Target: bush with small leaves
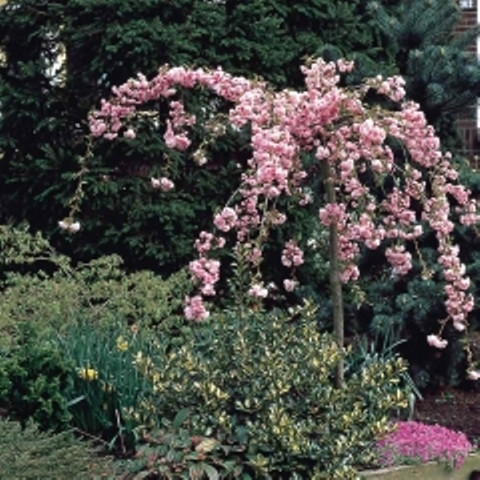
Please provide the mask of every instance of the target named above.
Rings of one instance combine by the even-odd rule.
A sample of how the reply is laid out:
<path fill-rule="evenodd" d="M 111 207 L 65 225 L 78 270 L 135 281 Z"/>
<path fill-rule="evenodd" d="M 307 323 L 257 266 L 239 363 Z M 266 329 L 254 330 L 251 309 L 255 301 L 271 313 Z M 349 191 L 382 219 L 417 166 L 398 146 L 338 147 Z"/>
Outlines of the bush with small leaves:
<path fill-rule="evenodd" d="M 375 437 L 388 429 L 388 413 L 395 409 L 407 407 L 407 392 L 400 387 L 400 375 L 407 368 L 399 358 L 375 359 L 347 373 L 344 388 L 335 388 L 333 377 L 337 360 L 351 353 L 340 350 L 330 336 L 320 333 L 316 328 L 311 307 L 307 305 L 290 315 L 280 312 L 265 313 L 252 311 L 243 315 L 233 312 L 215 314 L 211 320 L 185 331 L 183 341 L 174 349 L 159 342 L 149 355 L 139 355 L 135 364 L 151 381 L 155 394 L 150 405 L 143 406 L 161 418 L 172 419 L 181 411 L 185 412 L 182 427 L 199 441 L 208 440 L 218 447 L 213 455 L 212 466 L 239 457 L 244 468 L 254 470 L 258 478 L 285 476 L 295 473 L 298 478 L 337 478 L 346 479 L 355 478 L 355 465 L 365 460 L 375 443 Z M 174 471 L 184 473 L 177 478 L 188 478 L 186 471 L 200 461 L 195 443 L 187 443 L 185 450 L 176 451 Z M 162 452 L 154 462 L 155 468 L 167 468 L 169 456 Z M 161 435 L 156 441 L 161 453 L 165 448 L 166 437 Z"/>
<path fill-rule="evenodd" d="M 101 456 L 96 448 L 88 442 L 76 439 L 71 432 L 66 432 L 55 434 L 40 432 L 35 424 L 29 422 L 23 430 L 19 423 L 1 419 L 0 424 L 0 460 L 1 470 L 0 477 L 4 480 L 36 480 L 40 479 L 59 480 L 69 479 L 74 480 L 98 480 L 105 477 L 111 470 L 111 459 L 105 456 Z"/>
<path fill-rule="evenodd" d="M 11 348 L 0 351 L 0 407 L 11 418 L 19 421 L 24 425 L 27 420 L 32 419 L 44 430 L 61 430 L 66 428 L 69 424 L 71 417 L 68 407 L 67 392 L 72 380 L 71 373 L 71 365 L 52 344 L 41 338 L 32 326 L 21 324 L 18 328 L 17 344 Z"/>
<path fill-rule="evenodd" d="M 25 321 L 54 332 L 62 331 L 68 324 L 87 319 L 96 323 L 116 321 L 127 323 L 139 322 L 153 326 L 165 321 L 173 325 L 181 322 L 183 297 L 192 290 L 185 268 L 164 278 L 150 271 L 137 271 L 129 274 L 123 267 L 122 259 L 115 255 L 101 257 L 90 262 L 73 265 L 68 257 L 58 254 L 43 236 L 29 232 L 28 227 L 15 228 L 8 226 L 0 226 L 0 247 L 2 254 L 0 261 L 0 333 L 9 334 L 0 336 L 0 345 L 8 345 L 15 335 L 16 324 Z"/>

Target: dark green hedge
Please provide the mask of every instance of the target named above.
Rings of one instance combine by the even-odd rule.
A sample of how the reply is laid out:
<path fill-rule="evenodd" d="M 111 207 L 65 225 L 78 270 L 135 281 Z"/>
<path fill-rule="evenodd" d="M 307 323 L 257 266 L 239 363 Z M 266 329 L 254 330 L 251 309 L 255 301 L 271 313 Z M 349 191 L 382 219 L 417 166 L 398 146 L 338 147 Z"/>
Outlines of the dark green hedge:
<path fill-rule="evenodd" d="M 78 158 L 85 153 L 86 118 L 89 111 L 98 106 L 101 98 L 110 95 L 110 88 L 141 72 L 148 76 L 153 75 L 161 64 L 221 67 L 235 74 L 260 75 L 279 86 L 298 85 L 301 80 L 299 67 L 305 57 L 324 51 L 333 55 L 347 54 L 356 56 L 365 67 L 387 61 L 385 38 L 363 1 L 270 1 L 256 0 L 215 2 L 184 0 L 147 0 L 140 2 L 117 0 L 64 0 L 60 1 L 10 0 L 0 14 L 0 44 L 7 56 L 0 68 L 0 156 L 0 222 L 27 220 L 33 228 L 43 230 L 57 247 L 79 259 L 86 260 L 104 254 L 119 253 L 132 268 L 147 267 L 169 272 L 176 269 L 191 257 L 193 239 L 199 230 L 208 226 L 213 208 L 227 198 L 234 182 L 240 144 L 238 139 L 225 138 L 213 155 L 212 167 L 205 169 L 194 168 L 183 156 L 173 157 L 176 183 L 182 186 L 167 199 L 151 192 L 145 180 L 160 171 L 165 163 L 165 151 L 158 130 L 130 145 L 120 143 L 97 146 L 87 174 L 81 213 L 82 231 L 72 240 L 58 233 L 57 222 L 68 212 L 68 203 L 75 189 L 75 173 L 79 169 Z M 56 57 L 60 43 L 65 47 L 67 62 L 52 82 L 47 70 Z"/>

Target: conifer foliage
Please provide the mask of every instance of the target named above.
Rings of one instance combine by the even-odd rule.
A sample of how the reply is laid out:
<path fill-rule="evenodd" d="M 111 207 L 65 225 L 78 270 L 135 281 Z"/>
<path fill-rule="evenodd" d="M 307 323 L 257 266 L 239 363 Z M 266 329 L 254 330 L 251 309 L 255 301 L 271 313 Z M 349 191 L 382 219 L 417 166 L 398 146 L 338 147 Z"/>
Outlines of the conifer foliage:
<path fill-rule="evenodd" d="M 460 10 L 455 0 L 406 0 L 388 8 L 380 4 L 385 2 L 373 2 L 370 8 L 376 13 L 378 21 L 385 34 L 390 36 L 392 46 L 395 50 L 394 57 L 398 73 L 407 80 L 407 96 L 420 104 L 430 123 L 435 126 L 440 136 L 445 139 L 455 135 L 452 125 L 453 116 L 465 108 L 475 104 L 480 92 L 480 67 L 475 55 L 467 51 L 467 47 L 475 43 L 479 32 L 475 29 L 462 34 L 455 34 L 455 28 L 460 18 Z"/>
<path fill-rule="evenodd" d="M 85 119 L 91 109 L 110 94 L 111 87 L 122 83 L 139 71 L 151 77 L 162 63 L 217 68 L 220 64 L 226 71 L 251 77 L 261 76 L 276 86 L 293 86 L 302 82 L 300 67 L 304 56 L 313 56 L 322 50 L 331 55 L 349 55 L 357 57 L 366 65 L 385 63 L 385 38 L 362 1 L 316 1 L 258 0 L 214 2 L 186 0 L 147 0 L 140 2 L 121 0 L 64 0 L 57 2 L 40 2 L 33 0 L 11 0 L 0 9 L 0 46 L 4 59 L 0 64 L 0 101 L 2 113 L 0 120 L 0 222 L 28 220 L 34 229 L 42 229 L 55 245 L 81 259 L 87 260 L 102 254 L 119 253 L 130 267 L 140 266 L 170 271 L 184 264 L 193 254 L 191 239 L 205 224 L 215 200 L 222 200 L 226 194 L 219 186 L 227 183 L 243 154 L 230 154 L 243 148 L 227 137 L 216 153 L 221 161 L 212 163 L 211 170 L 186 169 L 178 172 L 178 178 L 187 188 L 188 193 L 180 197 L 171 196 L 170 204 L 155 205 L 142 180 L 160 174 L 154 167 L 165 154 L 162 146 L 152 141 L 147 146 L 138 141 L 133 149 L 124 144 L 99 152 L 90 163 L 82 193 L 85 198 L 83 227 L 76 245 L 58 233 L 56 219 L 67 211 L 69 199 L 75 191 L 75 176 L 80 167 L 79 160 L 89 150 L 83 139 L 88 130 Z M 228 168 L 220 168 L 225 157 L 236 158 Z M 65 62 L 56 63 L 58 53 L 65 53 Z"/>

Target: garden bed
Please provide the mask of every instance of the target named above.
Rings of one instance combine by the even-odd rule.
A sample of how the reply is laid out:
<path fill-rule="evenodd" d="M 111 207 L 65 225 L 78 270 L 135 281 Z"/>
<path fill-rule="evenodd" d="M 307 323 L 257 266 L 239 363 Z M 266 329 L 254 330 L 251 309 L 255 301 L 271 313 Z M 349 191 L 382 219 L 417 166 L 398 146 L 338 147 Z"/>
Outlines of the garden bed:
<path fill-rule="evenodd" d="M 472 477 L 472 472 L 476 471 L 480 472 L 480 452 L 476 452 L 467 458 L 461 468 L 453 469 L 448 469 L 445 465 L 435 462 L 431 462 L 424 464 L 408 466 L 402 466 L 361 472 L 362 478 L 366 480 L 371 479 L 394 480 L 403 480 L 407 479 L 412 480 L 418 479 L 419 480 L 468 480 L 474 478 L 476 479 L 480 477 Z"/>
<path fill-rule="evenodd" d="M 465 433 L 471 443 L 478 446 L 480 439 L 480 392 L 473 390 L 467 390 L 451 388 L 445 388 L 434 392 L 425 394 L 422 400 L 417 401 L 414 417 L 415 420 L 429 424 L 438 424 L 459 432 Z M 408 479 L 431 480 L 441 479 L 460 480 L 480 479 L 480 472 L 477 477 L 471 476 L 473 471 L 480 471 L 480 452 L 478 451 L 469 456 L 460 469 L 447 469 L 444 464 L 433 462 L 418 465 L 400 466 L 362 472 L 362 478 L 369 479 L 402 480 Z"/>
<path fill-rule="evenodd" d="M 437 423 L 453 430 L 463 432 L 469 439 L 473 443 L 479 443 L 480 437 L 480 391 L 449 388 L 445 388 L 434 393 L 430 393 L 425 394 L 423 399 L 416 402 L 414 419 L 428 424 Z"/>

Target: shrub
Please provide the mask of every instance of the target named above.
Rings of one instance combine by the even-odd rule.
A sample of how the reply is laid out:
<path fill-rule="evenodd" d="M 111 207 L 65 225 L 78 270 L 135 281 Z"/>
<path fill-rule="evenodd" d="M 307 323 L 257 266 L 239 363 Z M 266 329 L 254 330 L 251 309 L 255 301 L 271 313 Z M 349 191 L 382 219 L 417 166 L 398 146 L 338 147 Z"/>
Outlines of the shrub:
<path fill-rule="evenodd" d="M 68 258 L 58 255 L 42 236 L 29 234 L 26 229 L 0 228 L 0 243 L 2 250 L 3 283 L 0 293 L 0 405 L 11 417 L 24 422 L 31 416 L 45 429 L 60 429 L 72 424 L 87 433 L 100 436 L 125 450 L 131 448 L 134 428 L 141 420 L 134 418 L 137 404 L 141 401 L 146 381 L 132 365 L 136 346 L 142 340 L 148 326 L 155 327 L 163 323 L 162 332 L 168 336 L 183 328 L 185 321 L 180 313 L 184 294 L 191 288 L 185 271 L 177 272 L 165 280 L 148 270 L 129 274 L 122 269 L 122 260 L 116 256 L 103 257 L 88 263 L 72 266 Z M 99 377 L 90 381 L 79 376 L 85 368 L 96 372 Z M 122 349 L 127 344 L 131 347 L 127 352 Z"/>
<path fill-rule="evenodd" d="M 185 439 L 185 433 L 177 435 L 179 442 L 187 441 L 184 455 L 177 451 L 173 466 L 165 461 L 165 454 L 159 456 L 154 468 L 162 469 L 175 468 L 178 473 L 188 471 L 189 462 L 198 462 L 196 443 L 209 439 L 213 456 L 227 460 L 240 457 L 244 468 L 255 472 L 258 477 L 279 476 L 295 473 L 296 478 L 355 478 L 354 465 L 366 460 L 377 436 L 388 428 L 387 417 L 390 410 L 407 406 L 406 393 L 399 388 L 399 375 L 406 367 L 398 358 L 369 362 L 347 376 L 345 388 L 334 388 L 333 377 L 336 364 L 347 352 L 342 352 L 330 337 L 319 333 L 311 317 L 312 312 L 307 308 L 292 314 L 251 312 L 242 317 L 234 312 L 217 314 L 208 322 L 187 330 L 177 348 L 170 348 L 160 341 L 150 355 L 139 355 L 135 364 L 151 380 L 155 394 L 149 407 L 159 418 L 172 419 L 183 411 L 183 428 L 191 435 Z M 165 433 L 159 436 L 159 452 L 169 441 Z"/>
<path fill-rule="evenodd" d="M 114 255 L 99 258 L 90 262 L 78 264 L 74 267 L 69 258 L 58 254 L 40 234 L 31 234 L 26 227 L 16 228 L 0 225 L 0 247 L 3 255 L 0 261 L 0 331 L 9 335 L 2 335 L 0 344 L 8 344 L 15 333 L 15 325 L 27 321 L 40 329 L 52 329 L 57 332 L 63 330 L 65 326 L 87 318 L 96 323 L 116 321 L 132 323 L 140 319 L 143 325 L 155 325 L 168 319 L 172 322 L 180 321 L 183 298 L 192 288 L 185 270 L 175 272 L 165 279 L 149 271 L 125 272 L 121 258 Z"/>
<path fill-rule="evenodd" d="M 100 457 L 97 450 L 90 443 L 76 439 L 71 432 L 64 432 L 59 434 L 41 433 L 33 423 L 29 423 L 24 429 L 16 422 L 0 419 L 0 454 L 1 476 L 2 480 L 32 480 L 45 479 L 58 480 L 73 479 L 80 480 L 105 478 L 104 473 L 109 471 L 111 462 L 107 457 Z"/>
<path fill-rule="evenodd" d="M 71 416 L 68 410 L 68 403 L 66 394 L 71 382 L 71 366 L 68 362 L 53 345 L 41 338 L 35 329 L 25 324 L 18 327 L 17 344 L 8 350 L 0 351 L 0 406 L 10 418 L 20 421 L 24 426 L 27 420 L 32 419 L 44 430 L 61 430 L 68 426 Z"/>

